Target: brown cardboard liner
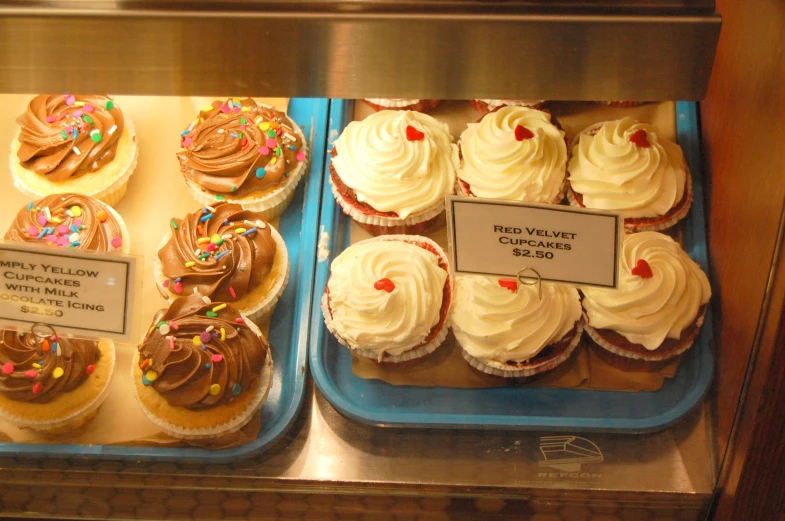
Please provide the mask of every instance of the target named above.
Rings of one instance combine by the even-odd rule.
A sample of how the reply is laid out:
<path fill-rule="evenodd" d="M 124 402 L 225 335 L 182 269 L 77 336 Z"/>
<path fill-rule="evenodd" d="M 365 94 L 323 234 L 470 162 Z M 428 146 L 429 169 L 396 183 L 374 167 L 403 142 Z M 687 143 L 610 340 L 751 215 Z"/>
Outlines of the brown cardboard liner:
<path fill-rule="evenodd" d="M 645 372 L 625 372 L 602 361 L 589 348 L 590 340 L 585 334 L 570 358 L 553 370 L 523 384 L 506 382 L 501 378 L 474 370 L 462 357 L 460 347 L 451 334 L 437 351 L 404 367 L 396 367 L 391 364 L 378 364 L 371 360 L 353 357 L 352 368 L 354 376 L 366 379 L 378 379 L 394 385 L 435 386 L 458 388 L 484 388 L 514 385 L 612 391 L 655 391 L 661 388 L 666 378 L 673 378 L 678 367 L 678 358 L 660 370 Z M 611 107 L 593 103 L 564 102 L 551 104 L 549 108 L 567 133 L 568 142 L 579 132 L 595 123 L 629 116 L 656 125 L 666 138 L 676 140 L 675 112 L 673 102 L 643 105 L 631 108 Z M 477 121 L 477 114 L 468 102 L 445 101 L 430 114 L 448 125 L 456 141 L 468 123 Z M 352 244 L 371 236 L 354 222 L 351 226 L 350 240 Z M 447 248 L 447 231 L 443 228 L 423 234 Z M 356 103 L 354 119 L 363 119 L 373 112 L 364 103 Z M 678 225 L 669 230 L 669 234 L 678 240 L 681 229 Z"/>
<path fill-rule="evenodd" d="M 143 281 L 136 290 L 141 306 L 140 319 L 135 326 L 134 339 L 141 340 L 155 312 L 168 305 L 156 288 L 153 276 L 153 263 L 161 237 L 167 232 L 171 218 L 185 215 L 200 208 L 184 185 L 175 153 L 179 150 L 178 137 L 203 106 L 218 98 L 114 96 L 118 103 L 134 120 L 140 152 L 137 165 L 124 198 L 114 208 L 122 217 L 132 236 L 130 254 L 143 256 Z M 56 436 L 44 436 L 0 421 L 0 441 L 26 443 L 87 444 L 177 447 L 195 446 L 213 449 L 224 449 L 238 446 L 256 439 L 261 428 L 259 413 L 242 430 L 217 439 L 184 441 L 163 434 L 159 428 L 145 417 L 133 394 L 130 368 L 136 343 L 116 343 L 116 363 L 108 397 L 93 420 L 77 431 Z M 7 166 L 0 166 L 0 191 L 3 195 L 3 204 L 0 208 L 0 237 L 4 234 L 18 211 L 29 203 L 29 199 L 14 188 Z M 0 142 L 10 143 L 17 128 L 15 118 L 24 111 L 32 95 L 0 95 L 0 105 L 6 109 L 0 116 Z M 282 108 L 288 107 L 288 98 L 260 100 L 267 104 Z M 269 333 L 269 323 L 258 324 L 265 335 Z M 278 227 L 278 219 L 270 220 L 272 226 Z"/>

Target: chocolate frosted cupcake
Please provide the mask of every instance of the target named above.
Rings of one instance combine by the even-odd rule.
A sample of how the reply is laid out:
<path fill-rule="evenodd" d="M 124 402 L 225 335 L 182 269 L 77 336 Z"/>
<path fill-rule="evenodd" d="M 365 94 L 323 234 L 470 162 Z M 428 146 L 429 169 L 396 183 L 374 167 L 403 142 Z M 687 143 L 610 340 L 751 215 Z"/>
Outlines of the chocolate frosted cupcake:
<path fill-rule="evenodd" d="M 239 204 L 219 203 L 212 207 L 206 207 L 189 215 L 184 219 L 171 219 L 170 229 L 161 244 L 154 265 L 155 281 L 164 289 L 169 300 L 197 292 L 212 300 L 229 303 L 250 319 L 258 321 L 268 316 L 285 288 L 289 273 L 289 261 L 285 242 L 276 229 L 263 220 L 260 213 L 244 210 Z"/>
<path fill-rule="evenodd" d="M 115 252 L 130 253 L 129 233 L 120 215 L 110 206 L 87 196 L 69 193 L 52 195 L 30 203 L 19 212 L 5 235 L 6 240 L 49 245 L 103 253 Z"/>
<path fill-rule="evenodd" d="M 0 330 L 0 416 L 17 426 L 51 434 L 77 429 L 92 418 L 108 394 L 109 382 L 113 372 L 115 359 L 114 344 L 108 340 L 96 340 L 78 339 L 61 336 L 41 338 L 32 334 L 10 330 Z"/>
<path fill-rule="evenodd" d="M 661 135 L 654 126 L 627 117 L 619 120 L 599 123 L 584 130 L 574 138 L 572 156 L 568 165 L 568 184 L 567 197 L 571 205 L 575 206 L 619 212 L 624 218 L 624 225 L 627 232 L 652 231 L 662 230 L 672 226 L 687 215 L 693 200 L 691 176 L 680 147 Z"/>
<path fill-rule="evenodd" d="M 193 294 L 186 298 L 175 300 L 168 309 L 162 309 L 155 316 L 146 336 L 139 345 L 132 367 L 132 378 L 136 397 L 146 416 L 166 433 L 178 438 L 193 439 L 213 438 L 239 430 L 258 412 L 271 386 L 273 362 L 268 343 L 257 327 L 226 304 L 206 303 L 202 295 Z"/>
<path fill-rule="evenodd" d="M 200 204 L 211 205 L 218 201 L 226 201 L 240 204 L 245 208 L 258 212 L 266 219 L 271 219 L 281 214 L 293 199 L 296 186 L 306 169 L 308 148 L 306 139 L 301 129 L 285 113 L 274 108 L 258 104 L 252 99 L 233 98 L 224 102 L 216 101 L 202 110 L 197 118 L 181 135 L 182 151 L 177 154 L 185 181 L 193 196 Z"/>
<path fill-rule="evenodd" d="M 54 193 L 72 192 L 91 196 L 111 205 L 116 205 L 125 194 L 128 182 L 137 162 L 138 150 L 133 125 L 111 98 L 104 95 L 39 95 L 31 100 L 25 113 L 17 118 L 20 129 L 11 145 L 10 168 L 15 187 L 33 200 Z"/>

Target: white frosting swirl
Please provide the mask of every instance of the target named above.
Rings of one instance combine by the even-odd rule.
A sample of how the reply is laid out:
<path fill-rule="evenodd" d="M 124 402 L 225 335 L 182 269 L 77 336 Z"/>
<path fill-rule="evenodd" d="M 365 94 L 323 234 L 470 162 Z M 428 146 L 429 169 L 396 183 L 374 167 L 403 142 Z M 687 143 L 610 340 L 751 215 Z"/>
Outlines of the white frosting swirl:
<path fill-rule="evenodd" d="M 453 333 L 465 351 L 482 361 L 504 362 L 509 361 L 523 362 L 534 357 L 546 346 L 556 343 L 572 330 L 582 313 L 578 291 L 572 287 L 551 283 L 542 283 L 542 299 L 539 300 L 537 286 L 519 285 L 515 292 L 500 286 L 497 279 L 483 276 L 456 276 L 452 316 Z"/>
<path fill-rule="evenodd" d="M 582 195 L 584 207 L 617 211 L 627 218 L 654 217 L 664 215 L 680 201 L 684 193 L 687 173 L 681 148 L 660 135 L 655 127 L 626 117 L 620 120 L 603 123 L 594 135 L 580 133 L 568 166 L 570 183 L 574 191 Z M 629 138 L 639 130 L 645 131 L 650 147 L 639 147 Z"/>
<path fill-rule="evenodd" d="M 459 178 L 470 185 L 471 191 L 477 197 L 548 203 L 560 201 L 563 190 L 568 155 L 564 137 L 565 133 L 552 124 L 550 114 L 538 110 L 521 107 L 506 106 L 483 117 L 479 123 L 469 124 L 459 141 L 461 158 L 456 152 L 453 157 Z M 516 140 L 515 129 L 519 124 L 535 135 L 529 139 Z"/>
<path fill-rule="evenodd" d="M 440 320 L 444 286 L 449 273 L 438 265 L 438 257 L 428 250 L 406 242 L 394 240 L 368 240 L 351 245 L 333 260 L 328 285 L 333 330 L 352 348 L 375 351 L 380 359 L 385 354 L 398 355 L 423 343 Z M 376 282 L 386 278 L 393 282 L 394 288 L 391 292 L 375 288 Z"/>
<path fill-rule="evenodd" d="M 501 99 L 478 99 L 478 101 L 482 102 L 488 105 L 491 110 L 501 106 L 532 107 L 544 103 L 545 100 L 523 100 Z"/>
<path fill-rule="evenodd" d="M 391 108 L 398 108 L 411 106 L 416 104 L 421 101 L 418 99 L 404 99 L 392 98 L 390 99 L 366 99 L 366 101 L 379 106 Z"/>
<path fill-rule="evenodd" d="M 589 325 L 597 329 L 610 329 L 620 334 L 633 343 L 642 345 L 649 350 L 656 350 L 666 338 L 678 339 L 684 329 L 696 319 L 700 307 L 708 303 L 711 296 L 711 288 L 707 277 L 700 268 L 671 237 L 657 232 L 642 232 L 628 235 L 624 239 L 621 263 L 619 289 L 583 288 L 583 304 L 589 320 Z M 646 260 L 651 270 L 653 277 L 647 278 L 631 274 L 640 259 Z"/>
<path fill-rule="evenodd" d="M 366 203 L 380 212 L 394 212 L 401 220 L 410 215 L 444 203 L 444 197 L 452 193 L 454 188 L 455 172 L 451 160 L 453 146 L 447 125 L 423 113 L 411 111 L 391 111 L 385 110 L 373 114 L 361 121 L 351 122 L 335 142 L 338 155 L 332 158 L 332 164 L 343 183 L 354 190 L 358 201 Z M 411 126 L 426 135 L 420 140 L 408 141 L 406 127 Z"/>

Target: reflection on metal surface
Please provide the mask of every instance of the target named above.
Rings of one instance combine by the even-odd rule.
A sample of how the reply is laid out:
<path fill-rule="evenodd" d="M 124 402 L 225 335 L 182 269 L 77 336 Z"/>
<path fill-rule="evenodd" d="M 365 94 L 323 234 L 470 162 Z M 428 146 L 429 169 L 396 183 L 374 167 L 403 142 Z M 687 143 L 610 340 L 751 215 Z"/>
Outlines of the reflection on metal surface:
<path fill-rule="evenodd" d="M 108 2 L 43 2 L 43 7 L 4 7 L 0 4 L 0 92 L 110 92 L 119 94 L 208 95 L 231 92 L 236 95 L 362 97 L 423 97 L 444 99 L 487 98 L 634 100 L 700 99 L 705 93 L 719 30 L 719 18 L 705 10 L 706 2 L 696 3 L 701 8 L 667 9 L 658 15 L 608 14 L 609 9 L 563 8 L 559 17 L 517 2 L 431 2 L 420 8 L 410 2 L 384 10 L 367 1 L 357 13 L 343 10 L 347 3 L 213 2 L 199 4 L 199 8 L 177 2 L 115 2 L 115 8 Z"/>
<path fill-rule="evenodd" d="M 563 436 L 545 436 L 540 438 L 540 451 L 545 459 L 539 462 L 539 467 L 551 467 L 570 472 L 579 472 L 583 464 L 590 463 L 598 463 L 603 461 L 603 454 L 597 445 L 585 438 L 569 435 Z"/>

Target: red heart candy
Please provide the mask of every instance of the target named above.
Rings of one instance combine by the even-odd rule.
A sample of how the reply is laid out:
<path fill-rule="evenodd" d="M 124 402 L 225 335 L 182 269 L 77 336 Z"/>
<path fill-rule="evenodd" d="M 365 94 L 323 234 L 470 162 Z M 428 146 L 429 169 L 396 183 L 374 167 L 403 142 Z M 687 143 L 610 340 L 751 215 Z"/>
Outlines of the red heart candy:
<path fill-rule="evenodd" d="M 374 283 L 374 288 L 378 290 L 383 290 L 387 292 L 387 293 L 391 293 L 395 288 L 394 282 L 387 278 L 382 278 Z"/>
<path fill-rule="evenodd" d="M 639 259 L 636 264 L 636 265 L 631 271 L 632 274 L 640 277 L 646 279 L 651 278 L 653 275 L 651 268 L 647 261 L 643 259 Z"/>
<path fill-rule="evenodd" d="M 502 287 L 507 289 L 513 292 L 516 292 L 518 288 L 518 283 L 516 280 L 504 279 L 498 279 L 498 284 Z"/>
<path fill-rule="evenodd" d="M 424 139 L 425 135 L 424 133 L 418 130 L 414 127 L 409 124 L 406 128 L 406 136 L 407 140 L 412 141 L 419 141 Z"/>
<path fill-rule="evenodd" d="M 646 131 L 643 129 L 639 129 L 630 136 L 630 141 L 639 147 L 644 148 L 649 148 L 650 144 L 648 140 Z"/>
<path fill-rule="evenodd" d="M 525 127 L 521 125 L 517 125 L 514 132 L 515 134 L 515 138 L 517 141 L 521 141 L 525 139 L 530 139 L 534 137 L 534 133 Z"/>

